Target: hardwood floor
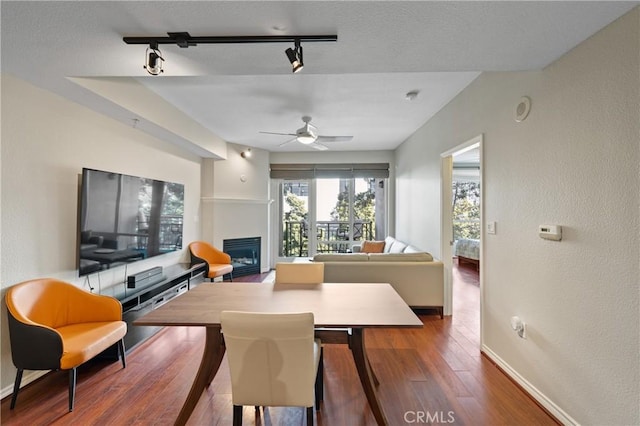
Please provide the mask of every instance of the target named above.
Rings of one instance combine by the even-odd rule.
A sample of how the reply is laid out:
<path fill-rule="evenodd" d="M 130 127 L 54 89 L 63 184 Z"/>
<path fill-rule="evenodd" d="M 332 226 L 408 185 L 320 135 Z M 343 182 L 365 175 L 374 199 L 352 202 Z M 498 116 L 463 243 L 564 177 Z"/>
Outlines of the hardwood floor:
<path fill-rule="evenodd" d="M 454 315 L 443 319 L 434 314 L 419 314 L 425 328 L 400 330 L 367 330 L 367 345 L 370 361 L 380 381 L 378 389 L 380 400 L 391 425 L 428 424 L 483 425 L 550 425 L 558 424 L 479 351 L 479 288 L 475 269 L 455 266 Z M 15 410 L 9 410 L 10 397 L 3 400 L 0 409 L 1 423 L 8 425 L 172 425 L 196 372 L 203 348 L 204 331 L 198 328 L 172 327 L 164 330 L 128 353 L 126 370 L 117 362 L 98 360 L 87 363 L 79 369 L 74 413 L 67 413 L 67 372 L 53 372 L 22 389 Z M 325 345 L 325 386 L 324 401 L 316 415 L 317 425 L 336 426 L 376 425 L 366 401 L 349 349 L 338 345 Z M 231 425 L 232 413 L 229 372 L 225 360 L 211 385 L 202 396 L 190 420 L 189 425 Z M 267 408 L 257 416 L 253 407 L 245 407 L 244 425 L 304 425 L 304 410 L 300 408 Z M 234 281 L 262 281 L 266 274 L 239 278 Z"/>

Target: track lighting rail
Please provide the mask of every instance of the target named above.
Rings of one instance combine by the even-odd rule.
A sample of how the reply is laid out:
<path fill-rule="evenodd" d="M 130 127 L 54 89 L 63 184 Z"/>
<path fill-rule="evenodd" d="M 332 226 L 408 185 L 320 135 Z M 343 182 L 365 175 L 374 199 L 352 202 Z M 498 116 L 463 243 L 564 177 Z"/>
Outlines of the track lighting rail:
<path fill-rule="evenodd" d="M 128 44 L 139 44 L 148 45 L 152 43 L 163 44 L 175 44 L 184 48 L 201 44 L 260 43 L 275 43 L 286 42 L 290 43 L 301 42 L 337 42 L 337 35 L 274 35 L 252 36 L 192 36 L 187 32 L 169 32 L 167 37 L 123 37 L 123 41 Z"/>

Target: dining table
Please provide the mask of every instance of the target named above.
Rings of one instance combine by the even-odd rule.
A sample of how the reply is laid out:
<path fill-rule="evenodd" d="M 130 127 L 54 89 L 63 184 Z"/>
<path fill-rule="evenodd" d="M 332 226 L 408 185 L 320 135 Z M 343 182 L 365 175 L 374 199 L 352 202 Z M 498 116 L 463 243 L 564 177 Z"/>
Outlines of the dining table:
<path fill-rule="evenodd" d="M 199 367 L 188 395 L 175 422 L 176 425 L 185 425 L 205 389 L 213 380 L 224 357 L 225 349 L 219 314 L 224 311 L 267 312 L 276 313 L 299 312 L 313 312 L 317 336 L 325 343 L 347 344 L 351 351 L 366 398 L 378 425 L 385 425 L 389 423 L 385 415 L 376 391 L 379 382 L 371 367 L 366 351 L 365 330 L 369 328 L 420 328 L 424 324 L 390 285 L 383 283 L 333 283 L 311 284 L 283 284 L 236 282 L 216 282 L 201 284 L 134 321 L 135 326 L 190 326 L 205 327 L 205 345 Z"/>

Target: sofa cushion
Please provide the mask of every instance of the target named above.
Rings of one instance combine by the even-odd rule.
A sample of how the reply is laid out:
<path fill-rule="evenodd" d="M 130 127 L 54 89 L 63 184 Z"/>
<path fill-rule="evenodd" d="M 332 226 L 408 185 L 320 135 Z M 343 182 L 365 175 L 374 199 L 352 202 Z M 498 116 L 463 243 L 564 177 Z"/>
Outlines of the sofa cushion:
<path fill-rule="evenodd" d="M 314 261 L 319 262 L 352 261 L 363 261 L 365 262 L 369 260 L 368 253 L 327 253 L 325 254 L 316 254 L 313 258 Z"/>
<path fill-rule="evenodd" d="M 424 251 L 412 245 L 407 245 L 403 252 L 404 253 L 423 253 Z"/>
<path fill-rule="evenodd" d="M 365 253 L 383 253 L 385 245 L 385 241 L 364 241 L 361 247 L 360 252 Z"/>
<path fill-rule="evenodd" d="M 398 240 L 395 240 L 392 245 L 388 253 L 402 253 L 407 246 L 407 244 L 402 242 Z"/>
<path fill-rule="evenodd" d="M 432 255 L 426 252 L 421 252 L 417 253 L 384 253 L 380 254 L 374 253 L 368 255 L 369 261 L 374 262 L 395 262 L 399 261 L 410 262 L 429 262 L 433 261 Z"/>
<path fill-rule="evenodd" d="M 392 237 L 391 236 L 387 236 L 384 241 L 385 241 L 384 253 L 388 253 L 390 251 L 391 247 L 396 240 Z"/>

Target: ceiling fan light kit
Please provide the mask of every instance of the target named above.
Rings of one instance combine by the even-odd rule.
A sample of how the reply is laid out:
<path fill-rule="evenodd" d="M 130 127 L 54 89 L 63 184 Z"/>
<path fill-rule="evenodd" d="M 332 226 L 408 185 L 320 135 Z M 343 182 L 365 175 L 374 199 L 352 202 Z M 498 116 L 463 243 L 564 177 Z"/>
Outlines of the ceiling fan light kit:
<path fill-rule="evenodd" d="M 296 137 L 297 141 L 303 144 L 310 144 L 316 141 L 317 137 L 315 135 L 311 134 L 301 134 Z"/>
<path fill-rule="evenodd" d="M 352 140 L 354 136 L 335 136 L 319 135 L 317 132 L 317 128 L 311 124 L 311 117 L 307 116 L 303 116 L 301 120 L 305 123 L 304 126 L 296 130 L 296 133 L 288 133 L 268 132 L 262 131 L 259 133 L 266 134 L 292 136 L 294 137 L 282 143 L 278 146 L 283 146 L 295 141 L 318 150 L 328 150 L 328 147 L 318 142 L 346 142 Z"/>
<path fill-rule="evenodd" d="M 301 118 L 305 124 L 304 126 L 296 131 L 296 137 L 297 141 L 303 144 L 307 145 L 313 143 L 317 140 L 318 136 L 314 131 L 316 126 L 310 125 L 311 117 L 305 116 Z"/>
<path fill-rule="evenodd" d="M 174 44 L 182 48 L 186 48 L 200 44 L 229 44 L 231 43 L 242 44 L 294 42 L 294 49 L 290 48 L 286 49 L 285 52 L 292 66 L 292 72 L 295 73 L 301 70 L 304 66 L 301 42 L 337 42 L 337 35 L 308 35 L 304 36 L 296 35 L 276 35 L 254 36 L 200 36 L 196 37 L 192 36 L 187 32 L 168 32 L 166 37 L 123 37 L 123 41 L 127 44 L 142 44 L 149 45 L 147 51 L 144 68 L 152 75 L 158 75 L 162 72 L 162 63 L 164 60 L 158 49 L 158 44 Z"/>

